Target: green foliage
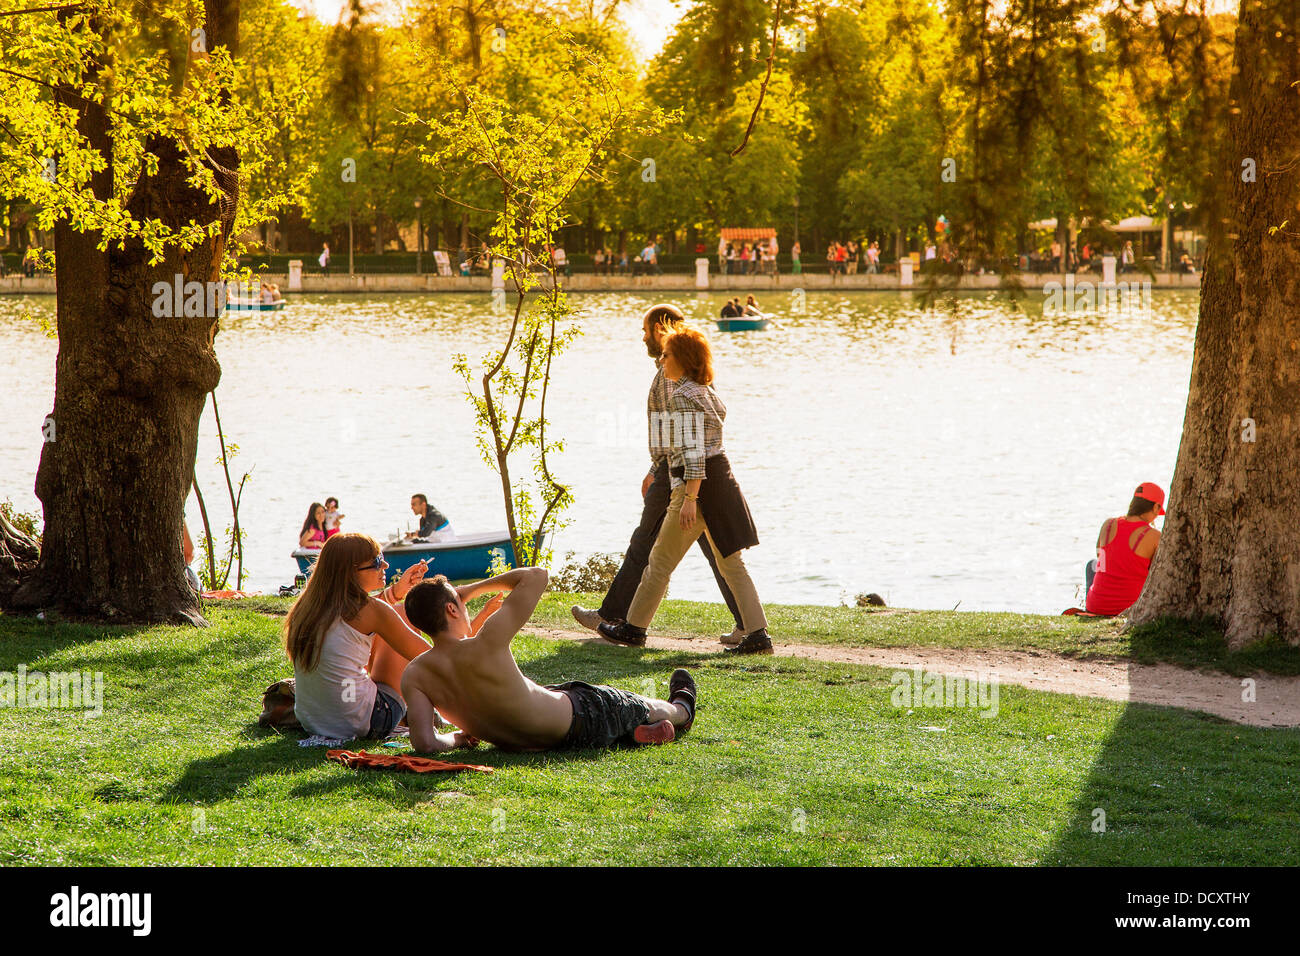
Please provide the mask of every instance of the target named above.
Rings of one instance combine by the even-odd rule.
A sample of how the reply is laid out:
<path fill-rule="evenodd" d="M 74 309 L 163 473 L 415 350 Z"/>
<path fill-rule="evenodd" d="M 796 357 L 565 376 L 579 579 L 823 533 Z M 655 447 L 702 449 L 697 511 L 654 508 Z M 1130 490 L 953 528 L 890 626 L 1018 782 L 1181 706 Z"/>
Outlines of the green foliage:
<path fill-rule="evenodd" d="M 101 249 L 138 239 L 158 262 L 167 246 L 189 249 L 221 231 L 220 219 L 168 227 L 160 218 L 133 213 L 129 207 L 137 182 L 158 170 L 158 144 L 167 140 L 179 146 L 190 185 L 207 193 L 218 207 L 227 197 L 228 179 L 259 176 L 272 157 L 262 148 L 295 104 L 292 92 L 277 103 L 260 102 L 255 108 L 237 94 L 242 62 L 209 35 L 200 5 L 184 0 L 163 0 L 141 17 L 132 2 L 102 0 L 64 11 L 23 14 L 0 22 L 0 57 L 6 65 L 0 76 L 0 125 L 7 135 L 0 139 L 0 197 L 24 197 L 36 209 L 35 226 L 46 232 L 62 219 L 78 230 L 99 232 Z M 241 198 L 227 257 L 238 253 L 238 234 L 270 215 L 278 197 L 267 191 Z M 104 109 L 112 156 L 98 149 L 79 127 L 84 102 Z M 220 165 L 213 156 L 227 147 L 241 150 L 239 174 Z M 96 189 L 92 180 L 112 176 L 112 190 Z M 15 0 L 3 0 L 0 9 L 18 9 Z"/>
<path fill-rule="evenodd" d="M 41 538 L 41 520 L 38 514 L 18 511 L 10 499 L 0 502 L 0 513 L 18 530 L 35 541 L 39 545 Z"/>
<path fill-rule="evenodd" d="M 555 26 L 521 21 L 510 34 L 501 55 L 510 63 L 546 61 L 545 76 L 564 77 L 564 83 L 542 82 L 537 71 L 513 72 L 508 65 L 503 76 L 470 88 L 451 81 L 462 109 L 430 118 L 409 117 L 410 125 L 428 127 L 425 162 L 438 171 L 465 170 L 469 175 L 449 179 L 458 189 L 494 196 L 493 219 L 487 239 L 492 257 L 501 261 L 516 297 L 513 313 L 505 311 L 504 289 L 494 295 L 503 344 L 473 366 L 465 353 L 454 357 L 454 368 L 466 382 L 467 397 L 475 410 L 477 443 L 485 462 L 500 474 L 508 526 L 520 564 L 548 564 L 551 556 L 545 545 L 547 533 L 563 526 L 561 515 L 572 502 L 571 492 L 549 470 L 548 455 L 564 448 L 561 440 L 547 434 L 546 400 L 552 364 L 581 332 L 573 309 L 558 280 L 548 252 L 557 230 L 569 220 L 573 192 L 584 178 L 599 175 L 608 162 L 612 142 L 622 133 L 649 133 L 660 119 L 656 112 L 633 111 L 619 96 L 624 79 L 605 57 Z M 549 282 L 529 305 L 530 292 L 542 284 L 532 265 L 544 262 Z M 520 476 L 515 462 L 529 454 L 531 477 Z M 451 77 L 455 71 L 449 63 L 435 70 Z M 435 52 L 426 53 L 431 64 L 443 62 Z M 504 84 L 508 97 L 492 90 Z"/>
<path fill-rule="evenodd" d="M 571 551 L 566 554 L 564 567 L 557 573 L 551 575 L 550 588 L 556 591 L 579 593 L 603 593 L 609 589 L 622 564 L 624 554 L 596 553 L 581 562 L 574 562 L 575 553 Z"/>

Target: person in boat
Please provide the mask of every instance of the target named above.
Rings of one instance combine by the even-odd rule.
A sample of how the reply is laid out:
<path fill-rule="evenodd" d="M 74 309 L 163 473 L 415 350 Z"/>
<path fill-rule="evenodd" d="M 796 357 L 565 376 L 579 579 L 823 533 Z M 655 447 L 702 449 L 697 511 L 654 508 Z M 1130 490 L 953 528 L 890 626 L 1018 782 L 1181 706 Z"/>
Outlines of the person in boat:
<path fill-rule="evenodd" d="M 262 304 L 270 304 L 274 301 L 274 297 L 271 286 L 263 280 L 260 284 L 260 300 Z"/>
<path fill-rule="evenodd" d="M 314 550 L 322 548 L 328 536 L 327 536 L 324 525 L 326 510 L 322 504 L 314 502 L 310 507 L 300 533 L 298 548 Z"/>
<path fill-rule="evenodd" d="M 1151 563 L 1160 541 L 1160 532 L 1151 526 L 1157 517 L 1165 514 L 1163 489 L 1151 482 L 1143 482 L 1135 491 L 1125 516 L 1109 518 L 1102 524 L 1097 541 L 1097 557 L 1085 567 L 1086 609 L 1091 614 L 1111 616 L 1123 613 L 1138 599 L 1145 583 Z"/>
<path fill-rule="evenodd" d="M 278 302 L 283 301 L 283 296 L 277 284 L 273 283 L 270 285 L 272 296 L 272 302 Z"/>
<path fill-rule="evenodd" d="M 303 590 L 289 611 L 284 624 L 284 645 L 295 671 L 295 715 L 306 730 L 315 735 L 342 740 L 386 737 L 405 715 L 406 707 L 399 690 L 402 674 L 410 661 L 426 651 L 429 647 L 403 616 L 402 601 L 427 573 L 427 563 L 421 561 L 409 568 L 395 584 L 384 587 L 387 564 L 376 541 L 365 534 L 341 533 L 327 540 Z"/>
<path fill-rule="evenodd" d="M 448 519 L 437 509 L 430 504 L 425 494 L 416 494 L 412 496 L 410 504 L 412 512 L 419 518 L 418 531 L 407 533 L 406 538 L 420 538 L 432 541 L 441 540 L 455 536 L 455 531 Z"/>
<path fill-rule="evenodd" d="M 676 306 L 660 304 L 650 308 L 642 318 L 643 342 L 657 369 L 647 400 L 650 469 L 641 483 L 643 508 L 639 524 L 632 534 L 624 559 L 599 608 L 595 609 L 574 605 L 570 610 L 577 623 L 595 632 L 604 622 L 617 623 L 624 620 L 647 566 L 649 556 L 669 507 L 671 488 L 667 429 L 659 426 L 669 414 L 674 383 L 667 378 L 662 367 L 663 341 L 668 334 L 684 326 L 685 318 Z M 736 645 L 745 635 L 739 608 L 707 542 L 701 537 L 699 546 L 709 564 L 720 592 L 734 620 L 734 630 L 721 638 L 722 643 Z M 739 315 L 739 297 L 732 300 Z"/>
<path fill-rule="evenodd" d="M 758 307 L 755 297 L 752 295 L 747 295 L 747 299 L 742 314 L 749 316 L 763 316 L 764 314 Z"/>
<path fill-rule="evenodd" d="M 433 647 L 414 659 L 402 675 L 402 691 L 409 709 L 410 742 L 417 752 L 441 752 L 483 740 L 509 751 L 604 748 L 627 744 L 667 743 L 683 735 L 693 724 L 697 697 L 696 684 L 687 671 L 678 668 L 670 677 L 668 700 L 658 700 L 612 687 L 572 680 L 542 687 L 521 673 L 511 651 L 511 640 L 529 620 L 548 584 L 548 574 L 543 568 L 525 567 L 473 584 L 453 588 L 442 574 L 415 585 L 405 600 L 407 618 L 430 638 Z M 506 591 L 508 595 L 497 610 L 490 602 L 471 623 L 465 602 L 485 593 Z M 456 734 L 441 734 L 435 729 L 439 713 L 461 730 Z M 488 615 L 478 630 L 473 625 Z"/>
<path fill-rule="evenodd" d="M 759 542 L 747 503 L 732 473 L 722 442 L 726 407 L 713 389 L 712 355 L 707 339 L 697 330 L 684 328 L 667 335 L 662 341 L 664 378 L 674 383 L 668 425 L 672 490 L 669 505 L 625 620 L 620 624 L 600 623 L 597 633 L 614 643 L 644 647 L 647 629 L 665 595 L 671 575 L 689 548 L 703 536 L 707 540 L 716 563 L 739 607 L 744 637 L 737 644 L 724 649 L 729 654 L 771 654 L 773 650 L 762 605 L 741 553 Z"/>
<path fill-rule="evenodd" d="M 729 318 L 736 317 L 742 314 L 737 304 L 735 299 L 729 299 L 724 305 L 720 313 L 720 318 Z"/>

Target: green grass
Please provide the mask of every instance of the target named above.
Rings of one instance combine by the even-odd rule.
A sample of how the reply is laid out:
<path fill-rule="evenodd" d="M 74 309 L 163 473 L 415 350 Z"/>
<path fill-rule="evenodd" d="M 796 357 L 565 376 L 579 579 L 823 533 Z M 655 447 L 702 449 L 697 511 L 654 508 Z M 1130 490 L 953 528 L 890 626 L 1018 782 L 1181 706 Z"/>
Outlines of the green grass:
<path fill-rule="evenodd" d="M 1187 667 L 1216 669 L 1239 676 L 1264 671 L 1281 675 L 1300 675 L 1300 648 L 1270 639 L 1243 651 L 1228 651 L 1222 631 L 1210 623 L 1165 621 L 1126 632 L 1120 620 L 993 612 L 963 612 L 800 605 L 764 604 L 771 631 L 779 642 L 848 647 L 911 647 L 1028 650 L 1079 658 L 1126 660 L 1141 663 L 1169 662 Z M 714 636 L 730 630 L 734 624 L 723 604 L 668 600 L 662 603 L 651 631 L 666 636 Z M 569 610 L 574 603 L 598 608 L 603 595 L 547 592 L 532 617 L 537 624 L 578 630 Z M 261 596 L 221 604 L 277 615 L 285 613 L 293 599 Z"/>
<path fill-rule="evenodd" d="M 106 710 L 99 719 L 59 710 L 0 709 L 0 864 L 544 863 L 709 864 L 1300 864 L 1294 794 L 1300 783 L 1300 732 L 1243 727 L 1191 712 L 1001 688 L 997 716 L 986 719 L 976 709 L 895 709 L 887 671 L 782 658 L 742 659 L 520 637 L 514 646 L 524 672 L 546 683 L 574 677 L 640 691 L 653 679 L 660 693 L 673 666 L 694 667 L 704 701 L 694 730 L 682 741 L 656 749 L 515 756 L 484 746 L 465 758 L 497 767 L 496 773 L 424 776 L 349 770 L 325 760 L 323 751 L 256 727 L 260 690 L 290 670 L 278 645 L 278 620 L 250 609 L 210 608 L 209 629 L 103 627 L 0 616 L 0 670 L 103 671 Z M 906 644 L 969 641 L 993 647 L 996 616 L 860 615 L 867 633 Z M 833 639 L 837 609 L 804 609 Z M 1054 641 L 1047 623 L 1023 622 L 1031 637 Z M 1091 830 L 1096 807 L 1106 811 L 1106 833 Z"/>

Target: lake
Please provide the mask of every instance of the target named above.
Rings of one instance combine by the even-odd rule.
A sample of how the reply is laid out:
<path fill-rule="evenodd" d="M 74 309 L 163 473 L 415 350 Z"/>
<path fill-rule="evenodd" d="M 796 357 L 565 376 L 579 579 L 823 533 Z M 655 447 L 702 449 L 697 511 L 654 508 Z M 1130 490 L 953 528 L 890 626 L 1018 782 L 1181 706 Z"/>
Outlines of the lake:
<path fill-rule="evenodd" d="M 707 330 L 715 350 L 716 388 L 728 407 L 725 447 L 752 509 L 762 543 L 745 557 L 765 602 L 835 604 L 878 591 L 891 606 L 1056 613 L 1077 600 L 1100 522 L 1124 510 L 1136 484 L 1149 479 L 1168 489 L 1176 459 L 1190 374 L 1198 299 L 1196 292 L 1155 291 L 1145 312 L 1044 312 L 1042 292 L 1015 309 L 994 293 L 967 293 L 925 310 L 920 292 L 807 292 L 804 312 L 793 312 L 790 294 L 759 295 L 760 306 L 778 315 L 778 325 L 762 333 L 719 334 L 711 323 L 725 299 L 721 293 L 659 293 Z M 239 445 L 235 474 L 252 469 L 241 510 L 251 588 L 272 592 L 297 571 L 290 555 L 310 502 L 339 497 L 347 529 L 382 537 L 410 526 L 409 496 L 422 491 L 463 533 L 505 528 L 499 480 L 479 456 L 463 384 L 451 367 L 455 352 L 477 359 L 503 340 L 505 316 L 492 313 L 485 294 L 295 295 L 283 313 L 230 313 L 216 342 L 224 374 L 217 394 L 228 440 Z M 557 557 L 623 550 L 640 514 L 640 481 L 646 470 L 644 402 L 654 368 L 641 342 L 640 316 L 659 298 L 630 293 L 574 295 L 585 333 L 557 362 L 548 407 L 553 431 L 568 443 L 551 470 L 574 489 L 576 503 L 554 543 Z M 22 510 L 39 510 L 33 491 L 43 420 L 52 408 L 56 341 L 42 334 L 40 320 L 53 321 L 54 297 L 0 297 L 0 384 L 7 406 L 0 427 L 0 493 Z M 229 522 L 210 404 L 202 428 L 197 474 L 215 525 Z M 719 601 L 707 564 L 692 550 L 672 580 L 670 597 Z M 192 497 L 186 509 L 192 532 L 202 526 Z"/>

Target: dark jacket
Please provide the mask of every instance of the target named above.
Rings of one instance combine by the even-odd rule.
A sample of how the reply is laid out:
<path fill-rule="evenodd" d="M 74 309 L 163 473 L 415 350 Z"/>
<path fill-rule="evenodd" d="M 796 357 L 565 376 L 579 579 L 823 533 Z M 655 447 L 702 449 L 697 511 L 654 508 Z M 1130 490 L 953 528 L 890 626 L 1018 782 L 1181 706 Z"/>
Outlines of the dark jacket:
<path fill-rule="evenodd" d="M 759 544 L 758 534 L 745 498 L 731 470 L 727 456 L 723 453 L 705 459 L 706 476 L 700 486 L 698 509 L 719 552 L 724 558 L 736 552 Z M 671 473 L 676 477 L 684 477 L 684 468 L 674 468 Z"/>

